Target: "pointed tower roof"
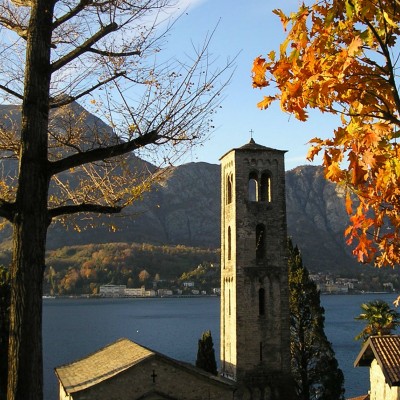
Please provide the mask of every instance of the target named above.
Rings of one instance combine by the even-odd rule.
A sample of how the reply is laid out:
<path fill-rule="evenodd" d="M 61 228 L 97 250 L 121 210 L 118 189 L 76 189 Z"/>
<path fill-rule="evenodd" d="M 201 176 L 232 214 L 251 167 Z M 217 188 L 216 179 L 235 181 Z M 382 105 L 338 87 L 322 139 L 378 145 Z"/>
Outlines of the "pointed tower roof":
<path fill-rule="evenodd" d="M 232 151 L 269 151 L 274 152 L 285 153 L 288 151 L 286 150 L 280 150 L 264 146 L 256 143 L 252 137 L 249 142 L 246 144 L 238 148 L 234 148 L 223 154 L 220 158 L 220 160 L 226 156 L 226 155 Z"/>

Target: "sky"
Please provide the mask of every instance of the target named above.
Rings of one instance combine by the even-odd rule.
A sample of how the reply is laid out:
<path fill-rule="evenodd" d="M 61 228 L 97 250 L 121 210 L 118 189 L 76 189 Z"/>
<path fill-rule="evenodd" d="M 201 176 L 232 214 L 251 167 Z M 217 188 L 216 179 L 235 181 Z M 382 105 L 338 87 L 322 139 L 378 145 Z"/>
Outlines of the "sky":
<path fill-rule="evenodd" d="M 221 156 L 229 150 L 246 144 L 250 139 L 251 131 L 256 142 L 265 146 L 288 151 L 285 158 L 286 171 L 300 165 L 310 164 L 306 159 L 309 140 L 315 137 L 328 137 L 338 123 L 336 117 L 313 112 L 307 122 L 299 122 L 294 117 L 281 111 L 278 103 L 267 110 L 259 110 L 256 105 L 267 92 L 252 88 L 251 73 L 252 63 L 255 57 L 266 54 L 273 50 L 278 50 L 284 34 L 279 18 L 271 11 L 276 8 L 281 8 L 284 12 L 297 11 L 299 4 L 299 0 L 251 0 L 247 1 L 217 0 L 180 0 L 180 9 L 183 13 L 175 25 L 167 46 L 169 51 L 191 51 L 192 45 L 202 44 L 206 35 L 211 33 L 216 28 L 210 46 L 210 52 L 223 65 L 227 59 L 236 58 L 234 74 L 230 83 L 224 92 L 222 106 L 214 120 L 216 128 L 204 145 L 195 148 L 183 157 L 182 162 L 202 161 L 217 164 Z"/>

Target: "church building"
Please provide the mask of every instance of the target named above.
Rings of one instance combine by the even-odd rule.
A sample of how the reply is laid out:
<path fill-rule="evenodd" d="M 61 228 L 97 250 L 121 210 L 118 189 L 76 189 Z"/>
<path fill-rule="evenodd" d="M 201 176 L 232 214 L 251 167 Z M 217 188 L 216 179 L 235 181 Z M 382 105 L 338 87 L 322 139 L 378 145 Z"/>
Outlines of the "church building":
<path fill-rule="evenodd" d="M 145 400 L 167 399 L 198 400 L 226 399 L 241 400 L 289 400 L 294 398 L 292 381 L 290 373 L 290 321 L 287 252 L 284 152 L 256 144 L 252 138 L 249 143 L 226 153 L 221 159 L 221 281 L 220 376 L 216 377 L 187 364 L 172 359 L 125 339 L 116 342 L 81 360 L 56 368 L 60 386 L 60 400 L 96 399 Z"/>

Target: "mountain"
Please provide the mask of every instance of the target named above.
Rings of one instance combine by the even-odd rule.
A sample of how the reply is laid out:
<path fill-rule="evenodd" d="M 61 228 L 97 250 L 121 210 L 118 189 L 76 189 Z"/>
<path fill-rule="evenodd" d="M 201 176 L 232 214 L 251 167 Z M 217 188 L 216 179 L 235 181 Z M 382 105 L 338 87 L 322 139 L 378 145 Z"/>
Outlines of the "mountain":
<path fill-rule="evenodd" d="M 67 230 L 59 224 L 53 224 L 49 230 L 47 245 L 49 249 L 72 245 L 95 243 L 120 242 L 130 242 L 160 244 L 179 244 L 202 247 L 217 248 L 220 244 L 220 167 L 216 165 L 201 162 L 166 168 L 159 182 L 155 184 L 152 190 L 143 196 L 143 200 L 124 210 L 123 214 L 118 216 L 95 218 L 96 228 L 78 232 Z M 302 166 L 286 172 L 286 188 L 288 233 L 301 250 L 304 263 L 312 271 L 341 271 L 357 265 L 344 239 L 343 233 L 348 219 L 344 205 L 344 194 L 342 188 L 324 180 L 322 167 Z M 81 116 L 83 112 L 86 118 L 80 118 L 88 129 L 100 128 L 110 135 L 110 127 L 78 105 L 73 104 L 73 114 Z M 5 119 L 5 115 L 12 111 L 12 122 L 16 124 L 20 123 L 18 110 L 13 106 L 0 106 L 0 119 L 3 125 L 10 126 L 10 120 Z M 152 171 L 155 167 L 133 155 L 130 160 L 132 167 Z M 10 228 L 0 232 L 4 250 L 10 237 Z M 110 228 L 111 224 L 118 227 L 115 233 Z M 3 160 L 2 169 L 7 169 L 7 165 Z"/>
<path fill-rule="evenodd" d="M 48 248 L 88 243 L 125 242 L 143 242 L 157 244 L 179 244 L 215 248 L 220 246 L 220 169 L 218 165 L 203 163 L 190 163 L 181 166 L 168 168 L 163 180 L 144 196 L 142 201 L 124 211 L 124 218 L 114 216 L 112 220 L 118 227 L 117 232 L 110 232 L 106 224 L 95 229 L 66 235 L 63 229 L 57 226 L 49 230 Z M 345 240 L 343 235 L 348 219 L 344 205 L 344 194 L 342 189 L 324 179 L 322 167 L 302 166 L 286 172 L 286 188 L 288 233 L 301 250 L 305 265 L 312 271 L 342 271 L 357 265 Z"/>

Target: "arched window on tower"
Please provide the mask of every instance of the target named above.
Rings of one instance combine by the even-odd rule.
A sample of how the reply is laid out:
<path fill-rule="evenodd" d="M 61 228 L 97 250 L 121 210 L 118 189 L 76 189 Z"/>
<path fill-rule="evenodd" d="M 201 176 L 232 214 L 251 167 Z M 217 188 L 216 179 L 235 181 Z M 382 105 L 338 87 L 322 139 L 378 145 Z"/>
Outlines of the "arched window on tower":
<path fill-rule="evenodd" d="M 264 172 L 261 176 L 260 189 L 260 200 L 263 201 L 270 202 L 272 201 L 271 176 L 268 172 Z"/>
<path fill-rule="evenodd" d="M 230 204 L 232 201 L 232 192 L 233 182 L 233 178 L 232 174 L 228 174 L 227 177 L 226 195 L 226 204 Z"/>
<path fill-rule="evenodd" d="M 258 224 L 256 227 L 256 261 L 258 262 L 262 261 L 265 257 L 265 226 L 262 224 Z"/>
<path fill-rule="evenodd" d="M 231 290 L 229 287 L 228 294 L 228 314 L 230 317 L 231 313 Z"/>
<path fill-rule="evenodd" d="M 232 239 L 231 228 L 229 225 L 228 230 L 228 244 L 227 242 L 228 247 L 227 256 L 228 260 L 231 260 L 232 250 Z"/>
<path fill-rule="evenodd" d="M 265 315 L 265 290 L 264 288 L 260 288 L 259 291 L 259 316 L 261 316 Z"/>
<path fill-rule="evenodd" d="M 253 201 L 254 202 L 258 201 L 258 177 L 256 172 L 252 172 L 249 174 L 248 189 L 248 197 L 249 201 Z"/>

